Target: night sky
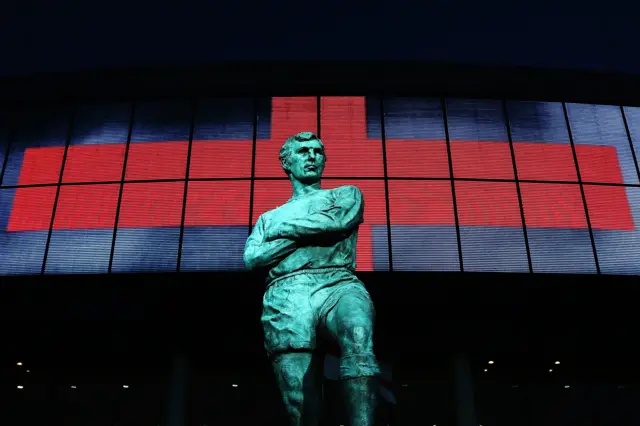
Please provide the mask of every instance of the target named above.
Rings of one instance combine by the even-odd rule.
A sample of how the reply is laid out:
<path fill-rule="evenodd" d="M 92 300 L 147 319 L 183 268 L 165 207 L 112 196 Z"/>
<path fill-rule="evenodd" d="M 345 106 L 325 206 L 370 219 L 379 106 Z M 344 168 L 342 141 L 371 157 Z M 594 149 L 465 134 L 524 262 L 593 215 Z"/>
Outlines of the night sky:
<path fill-rule="evenodd" d="M 493 0 L 482 2 L 439 0 L 424 2 L 397 0 L 381 3 L 353 1 L 294 2 L 288 1 L 178 2 L 174 0 L 153 3 L 138 1 L 83 2 L 67 0 L 48 2 L 37 0 L 2 5 L 3 24 L 0 28 L 0 75 L 88 69 L 183 64 L 207 64 L 219 61 L 276 60 L 411 60 L 464 63 L 504 64 L 559 68 L 583 68 L 607 71 L 640 72 L 640 64 L 631 52 L 635 51 L 635 18 L 628 8 L 617 7 L 615 2 L 594 6 L 547 0 L 517 5 Z"/>

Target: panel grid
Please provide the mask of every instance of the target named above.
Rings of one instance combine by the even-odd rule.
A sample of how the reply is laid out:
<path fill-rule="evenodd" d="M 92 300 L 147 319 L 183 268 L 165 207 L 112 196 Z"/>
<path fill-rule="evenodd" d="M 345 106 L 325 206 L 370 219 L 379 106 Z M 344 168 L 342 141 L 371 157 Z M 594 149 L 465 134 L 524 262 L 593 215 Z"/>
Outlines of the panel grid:
<path fill-rule="evenodd" d="M 376 245 L 374 257 L 383 254 L 388 258 L 372 270 L 429 270 L 429 265 L 414 268 L 420 262 L 430 262 L 419 258 L 410 262 L 411 250 L 441 250 L 446 242 L 457 259 L 455 271 L 589 272 L 586 256 L 594 260 L 594 273 L 639 273 L 631 264 L 612 258 L 614 239 L 622 239 L 630 244 L 620 255 L 635 259 L 640 254 L 640 238 L 636 238 L 636 222 L 640 214 L 640 197 L 636 193 L 640 187 L 640 174 L 635 147 L 640 145 L 633 137 L 638 114 L 625 107 L 605 108 L 561 104 L 562 117 L 568 137 L 566 142 L 576 179 L 528 179 L 545 173 L 522 163 L 530 151 L 544 152 L 550 162 L 566 157 L 561 144 L 553 144 L 554 135 L 561 131 L 553 108 L 545 109 L 545 103 L 529 104 L 500 101 L 485 104 L 455 100 L 456 116 L 452 118 L 443 99 L 428 102 L 414 99 L 407 104 L 421 107 L 413 112 L 402 101 L 387 98 L 313 97 L 314 108 L 302 99 L 278 98 L 275 102 L 280 109 L 275 124 L 290 122 L 288 132 L 300 131 L 312 122 L 330 141 L 334 134 L 341 140 L 356 131 L 366 138 L 356 151 L 337 144 L 331 152 L 342 151 L 342 170 L 348 162 L 376 158 L 380 149 L 380 174 L 359 166 L 366 176 L 336 170 L 323 178 L 329 188 L 342 182 L 359 182 L 363 187 L 381 188 L 380 194 L 368 199 L 382 209 L 379 220 L 365 223 L 371 225 L 372 241 L 379 244 L 384 241 L 384 250 Z M 227 203 L 242 203 L 241 223 L 247 223 L 250 232 L 260 209 L 256 191 L 281 181 L 283 196 L 291 193 L 287 176 L 278 175 L 279 165 L 271 155 L 278 150 L 285 132 L 282 127 L 274 130 L 270 115 L 263 113 L 260 98 L 233 102 L 233 112 L 224 112 L 224 103 L 214 103 L 215 114 L 201 132 L 223 138 L 224 145 L 230 147 L 229 156 L 216 159 L 214 168 L 200 168 L 196 178 L 191 175 L 198 111 L 192 106 L 189 118 L 187 141 L 170 141 L 184 143 L 186 152 L 180 157 L 180 165 L 184 159 L 184 172 L 170 166 L 166 173 L 156 166 L 177 164 L 176 161 L 151 148 L 148 166 L 162 174 L 150 173 L 139 155 L 135 175 L 126 175 L 137 106 L 131 105 L 119 180 L 84 178 L 88 174 L 73 174 L 82 163 L 70 163 L 70 148 L 78 131 L 91 144 L 90 138 L 100 138 L 85 129 L 75 130 L 79 107 L 69 116 L 64 144 L 58 152 L 54 144 L 28 142 L 37 148 L 21 151 L 19 160 L 15 148 L 6 147 L 1 173 L 11 161 L 11 181 L 4 182 L 0 190 L 2 200 L 0 241 L 4 246 L 0 254 L 7 261 L 21 257 L 10 250 L 34 250 L 30 256 L 43 255 L 39 270 L 18 267 L 12 272 L 6 267 L 0 273 L 64 273 L 64 263 L 59 253 L 66 239 L 55 235 L 61 230 L 69 228 L 70 212 L 82 200 L 92 201 L 83 210 L 100 216 L 80 221 L 90 228 L 103 223 L 111 213 L 105 201 L 85 192 L 101 186 L 105 191 L 117 184 L 118 192 L 107 272 L 123 271 L 114 267 L 114 257 L 123 261 L 124 251 L 118 255 L 118 231 L 121 235 L 121 244 L 134 240 L 137 245 L 154 233 L 162 234 L 157 241 L 172 242 L 168 253 L 176 253 L 175 270 L 180 270 L 187 251 L 195 253 L 207 244 L 197 247 L 188 238 L 213 238 L 210 245 L 217 247 L 213 241 L 231 238 L 239 248 L 241 239 L 246 239 L 247 227 L 241 232 L 234 230 L 235 219 L 223 212 L 223 206 L 207 199 L 227 200 Z M 152 213 L 131 211 L 133 205 L 122 206 L 124 200 L 136 200 L 137 205 L 170 203 L 158 211 L 170 211 L 174 202 L 181 206 L 174 222 L 170 218 L 149 218 L 152 230 L 134 230 L 147 236 L 122 237 L 144 221 L 136 221 L 136 214 L 146 217 Z M 58 180 L 37 182 L 37 163 L 28 163 L 34 159 L 60 158 Z M 216 261 L 214 252 L 194 262 L 185 270 L 241 269 L 239 264 Z M 224 159 L 244 158 L 245 150 L 252 163 L 246 165 L 246 176 L 230 173 Z M 180 195 L 165 193 L 142 200 L 136 188 L 181 187 Z M 433 168 L 421 175 L 418 162 L 403 170 L 403 162 L 430 152 Z M 25 233 L 44 232 L 39 247 L 21 245 L 14 240 Z M 504 170 L 494 176 L 474 164 L 474 154 L 492 168 L 507 160 L 511 171 Z M 566 251 L 574 251 L 552 264 L 548 255 L 550 245 L 564 242 Z M 141 141 L 136 142 L 136 150 L 141 144 L 153 144 L 154 132 L 158 132 L 147 122 Z M 620 171 L 596 167 L 600 157 L 608 164 L 619 155 Z M 493 250 L 504 258 L 494 265 L 479 255 Z M 410 207 L 449 188 L 435 204 Z M 16 166 L 28 164 L 32 179 L 20 179 Z M 108 240 L 86 231 L 86 245 Z M 26 207 L 38 201 L 44 207 L 38 212 L 25 213 Z M 199 145 L 202 153 L 215 153 L 214 140 L 208 148 L 204 142 Z M 167 125 L 168 139 L 185 129 Z M 349 121 L 362 111 L 367 113 L 356 127 Z M 599 110 L 613 118 L 605 123 L 599 122 Z M 617 146 L 597 135 L 615 135 Z M 176 228 L 175 242 L 163 229 Z M 205 227 L 188 236 L 185 227 Z M 499 150 L 508 156 L 490 163 Z M 51 192 L 50 213 L 43 197 Z M 444 163 L 439 164 L 440 146 L 445 149 Z M 488 145 L 467 140 L 474 134 Z M 608 207 L 616 205 L 616 215 L 605 214 Z M 70 266 L 70 272 L 79 271 L 87 265 Z M 308 109 L 296 115 L 296 104 Z M 541 137 L 543 142 L 529 142 L 527 138 Z M 247 196 L 239 197 L 232 191 L 246 191 Z M 518 139 L 514 133 L 513 120 L 517 123 Z M 516 118 L 511 117 L 513 107 L 518 111 Z M 465 126 L 487 126 L 485 128 L 463 128 Z M 443 165 L 446 175 L 436 171 Z M 415 238 L 411 249 L 407 239 Z M 600 261 L 597 251 L 607 257 Z M 50 153 L 37 158 L 37 152 Z M 523 178 L 521 170 L 530 170 Z M 210 161 L 200 156 L 198 162 Z M 134 254 L 137 246 L 128 247 Z M 225 124 L 224 120 L 241 120 Z M 504 151 L 496 143 L 504 143 Z"/>
<path fill-rule="evenodd" d="M 585 211 L 585 215 L 593 252 L 597 274 L 601 273 L 597 255 L 596 246 L 590 219 L 589 216 L 589 212 L 585 195 L 583 184 L 581 177 L 579 160 L 576 149 L 566 103 L 563 102 L 562 105 L 567 127 L 568 134 L 576 168 L 577 176 L 584 207 Z"/>

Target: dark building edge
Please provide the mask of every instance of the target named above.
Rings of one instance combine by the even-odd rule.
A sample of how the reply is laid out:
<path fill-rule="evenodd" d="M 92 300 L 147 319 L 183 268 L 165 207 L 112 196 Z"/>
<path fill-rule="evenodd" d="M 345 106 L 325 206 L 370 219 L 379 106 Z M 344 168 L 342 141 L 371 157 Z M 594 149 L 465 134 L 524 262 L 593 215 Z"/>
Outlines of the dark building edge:
<path fill-rule="evenodd" d="M 579 102 L 623 105 L 640 105 L 640 75 L 619 74 L 587 71 L 539 69 L 521 67 L 438 64 L 407 62 L 308 62 L 290 63 L 247 62 L 218 64 L 209 66 L 165 67 L 83 71 L 72 73 L 7 77 L 0 79 L 0 100 L 9 104 L 36 101 L 84 100 L 88 101 L 141 98 L 212 96 L 237 96 L 362 95 L 371 94 L 397 96 L 468 97 L 476 98 Z"/>

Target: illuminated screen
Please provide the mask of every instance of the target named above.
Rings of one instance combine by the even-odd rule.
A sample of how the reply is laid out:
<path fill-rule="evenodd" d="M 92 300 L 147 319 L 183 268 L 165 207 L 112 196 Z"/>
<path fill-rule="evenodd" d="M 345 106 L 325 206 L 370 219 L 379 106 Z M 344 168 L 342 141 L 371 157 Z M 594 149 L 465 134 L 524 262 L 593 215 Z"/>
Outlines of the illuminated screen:
<path fill-rule="evenodd" d="M 365 220 L 359 231 L 357 259 L 358 271 L 474 271 L 572 273 L 640 274 L 640 237 L 636 225 L 640 215 L 640 184 L 637 161 L 640 150 L 640 109 L 605 105 L 465 99 L 350 97 L 203 98 L 197 102 L 161 101 L 80 104 L 73 106 L 42 106 L 15 111 L 15 119 L 0 116 L 0 274 L 46 274 L 242 270 L 244 244 L 259 215 L 288 201 L 293 190 L 277 159 L 285 138 L 300 131 L 316 131 L 324 142 L 327 154 L 323 188 L 356 185 L 365 196 Z"/>

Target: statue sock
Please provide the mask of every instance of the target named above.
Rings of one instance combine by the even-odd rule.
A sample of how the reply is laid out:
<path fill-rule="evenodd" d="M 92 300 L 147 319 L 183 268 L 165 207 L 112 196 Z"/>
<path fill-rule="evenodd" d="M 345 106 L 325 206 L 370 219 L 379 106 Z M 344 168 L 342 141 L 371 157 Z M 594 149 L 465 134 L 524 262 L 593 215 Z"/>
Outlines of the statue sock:
<path fill-rule="evenodd" d="M 351 378 L 342 380 L 344 388 L 346 405 L 349 422 L 349 426 L 374 426 L 375 414 L 379 390 L 378 378 L 370 376 L 361 377 Z"/>

